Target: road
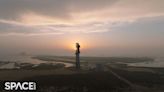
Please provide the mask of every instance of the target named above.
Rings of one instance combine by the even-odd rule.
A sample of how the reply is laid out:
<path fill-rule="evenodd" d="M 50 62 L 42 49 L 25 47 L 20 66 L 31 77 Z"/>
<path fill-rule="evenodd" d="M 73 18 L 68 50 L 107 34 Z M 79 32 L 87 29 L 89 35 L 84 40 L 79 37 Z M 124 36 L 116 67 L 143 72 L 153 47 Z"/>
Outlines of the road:
<path fill-rule="evenodd" d="M 108 71 L 109 71 L 116 77 L 120 80 L 124 82 L 130 86 L 133 91 L 134 92 L 149 92 L 148 88 L 135 84 L 131 82 L 125 78 L 124 78 L 115 72 L 108 66 Z"/>

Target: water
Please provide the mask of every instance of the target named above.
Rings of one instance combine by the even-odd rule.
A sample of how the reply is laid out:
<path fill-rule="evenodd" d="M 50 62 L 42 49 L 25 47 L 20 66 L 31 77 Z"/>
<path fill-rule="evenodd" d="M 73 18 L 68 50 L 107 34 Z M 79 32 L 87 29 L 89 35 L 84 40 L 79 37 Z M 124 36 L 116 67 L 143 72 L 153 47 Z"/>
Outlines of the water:
<path fill-rule="evenodd" d="M 45 62 L 40 60 L 31 58 L 33 56 L 27 56 L 15 55 L 11 55 L 13 56 L 8 56 L 0 57 L 0 61 L 9 62 L 7 61 L 12 62 L 23 63 L 27 63 L 36 64 L 45 63 Z"/>
<path fill-rule="evenodd" d="M 11 56 L 0 56 L 0 61 L 3 62 L 10 62 L 10 64 L 5 64 L 1 63 L 0 66 L 1 69 L 6 67 L 7 68 L 14 68 L 14 64 L 15 62 L 18 63 L 28 63 L 36 65 L 43 63 L 48 63 L 59 64 L 57 63 L 65 64 L 65 67 L 69 67 L 74 66 L 72 63 L 68 63 L 57 61 L 44 61 L 36 59 L 30 58 L 34 56 L 25 56 L 17 55 L 13 55 Z M 125 63 L 129 66 L 133 66 L 142 67 L 162 67 L 160 68 L 164 67 L 164 58 L 155 58 L 155 60 L 153 61 L 140 62 L 136 63 Z"/>
<path fill-rule="evenodd" d="M 37 59 L 31 58 L 34 56 L 25 56 L 17 55 L 14 55 L 10 56 L 4 56 L 2 57 L 1 55 L 0 60 L 2 62 L 10 62 L 6 64 L 1 63 L 3 64 L 0 64 L 0 69 L 8 68 L 7 69 L 17 68 L 15 65 L 15 63 L 28 63 L 36 65 L 43 63 L 48 63 L 59 64 L 60 63 L 65 65 L 65 67 L 70 67 L 74 65 L 70 63 L 57 62 L 59 61 L 56 62 L 52 61 L 44 61 Z"/>
<path fill-rule="evenodd" d="M 128 63 L 128 66 L 132 66 L 143 67 L 156 67 L 163 68 L 164 66 L 164 58 L 155 58 L 155 60 L 153 61 L 142 62 L 136 63 Z"/>

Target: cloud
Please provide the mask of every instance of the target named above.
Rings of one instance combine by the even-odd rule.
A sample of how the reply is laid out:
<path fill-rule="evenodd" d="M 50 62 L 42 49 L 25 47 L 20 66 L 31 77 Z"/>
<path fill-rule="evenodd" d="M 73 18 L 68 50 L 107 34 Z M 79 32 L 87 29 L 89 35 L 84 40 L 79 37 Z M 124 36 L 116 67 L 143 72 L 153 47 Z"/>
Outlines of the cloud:
<path fill-rule="evenodd" d="M 15 33 L 26 34 L 59 34 L 69 32 L 82 32 L 86 33 L 99 32 L 104 32 L 108 31 L 112 28 L 111 27 L 125 23 L 138 21 L 140 19 L 149 17 L 151 18 L 164 16 L 164 1 L 162 0 L 148 0 L 150 1 L 142 0 L 88 0 L 0 0 L 0 33 L 12 33 L 17 34 Z"/>
<path fill-rule="evenodd" d="M 76 11 L 83 11 L 83 12 L 95 10 L 100 9 L 104 7 L 106 7 L 113 3 L 114 2 L 118 0 L 115 0 L 81 0 L 1 0 L 0 3 L 0 13 L 1 11 L 0 16 L 2 18 L 7 18 L 11 19 L 16 18 L 17 20 L 21 14 L 25 14 L 29 12 L 33 12 L 40 15 L 45 15 L 55 17 L 64 18 L 68 18 L 72 16 L 70 16 L 71 12 Z"/>
<path fill-rule="evenodd" d="M 0 19 L 6 19 L 18 21 L 24 20 L 28 17 L 33 19 L 35 19 L 31 17 L 33 16 L 36 18 L 38 17 L 46 19 L 51 19 L 66 20 L 70 22 L 69 20 L 73 21 L 73 20 L 77 22 L 79 19 L 81 23 L 82 19 L 84 21 L 93 20 L 93 21 L 101 19 L 106 19 L 110 20 L 115 19 L 115 20 L 120 19 L 139 16 L 155 14 L 163 14 L 164 2 L 163 0 L 148 0 L 150 1 L 140 0 L 135 1 L 127 0 L 79 0 L 11 0 L 1 0 L 0 3 Z"/>
<path fill-rule="evenodd" d="M 0 33 L 1 37 L 3 35 L 47 35 L 52 34 L 50 35 L 59 34 L 63 34 L 63 32 L 61 32 L 61 31 L 54 28 L 51 28 L 47 26 L 37 26 L 33 27 L 33 26 L 20 25 L 16 23 L 1 22 L 0 20 Z"/>
<path fill-rule="evenodd" d="M 163 33 L 164 35 L 164 30 L 163 32 L 164 26 L 164 17 L 155 17 L 153 18 L 145 18 L 139 19 L 139 20 L 132 23 L 125 23 L 121 24 L 118 26 L 112 27 L 111 29 L 115 32 L 116 32 L 118 37 L 120 37 L 125 40 L 123 42 L 129 45 L 130 44 L 132 44 L 134 48 L 135 47 L 136 47 L 140 45 L 145 45 L 140 47 L 151 48 L 149 47 L 155 48 L 153 47 L 157 48 L 162 47 L 163 49 L 164 43 L 164 42 L 161 41 L 164 39 Z"/>

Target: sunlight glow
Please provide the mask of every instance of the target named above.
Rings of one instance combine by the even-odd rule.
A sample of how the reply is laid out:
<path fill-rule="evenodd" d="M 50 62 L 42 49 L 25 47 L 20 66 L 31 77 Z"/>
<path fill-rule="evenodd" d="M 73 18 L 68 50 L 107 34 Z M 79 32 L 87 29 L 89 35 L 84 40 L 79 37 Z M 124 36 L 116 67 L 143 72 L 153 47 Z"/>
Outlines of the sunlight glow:
<path fill-rule="evenodd" d="M 65 46 L 68 46 L 64 48 L 66 48 L 70 50 L 76 50 L 76 43 L 79 43 L 80 45 L 80 49 L 83 50 L 84 50 L 90 47 L 88 45 L 84 40 L 79 40 L 77 41 L 68 41 Z"/>

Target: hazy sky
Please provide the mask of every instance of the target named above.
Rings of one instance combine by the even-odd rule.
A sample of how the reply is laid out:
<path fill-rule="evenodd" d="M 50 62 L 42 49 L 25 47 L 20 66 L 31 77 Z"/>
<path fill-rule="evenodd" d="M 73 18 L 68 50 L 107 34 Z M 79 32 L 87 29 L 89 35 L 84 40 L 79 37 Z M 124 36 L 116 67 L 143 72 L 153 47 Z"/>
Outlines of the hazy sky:
<path fill-rule="evenodd" d="M 81 54 L 87 56 L 87 55 L 92 56 L 164 56 L 164 0 L 0 0 L 0 55 L 4 55 L 15 54 L 22 52 L 26 52 L 32 54 L 64 55 L 74 55 L 74 45 L 77 41 L 81 44 L 82 52 Z"/>

